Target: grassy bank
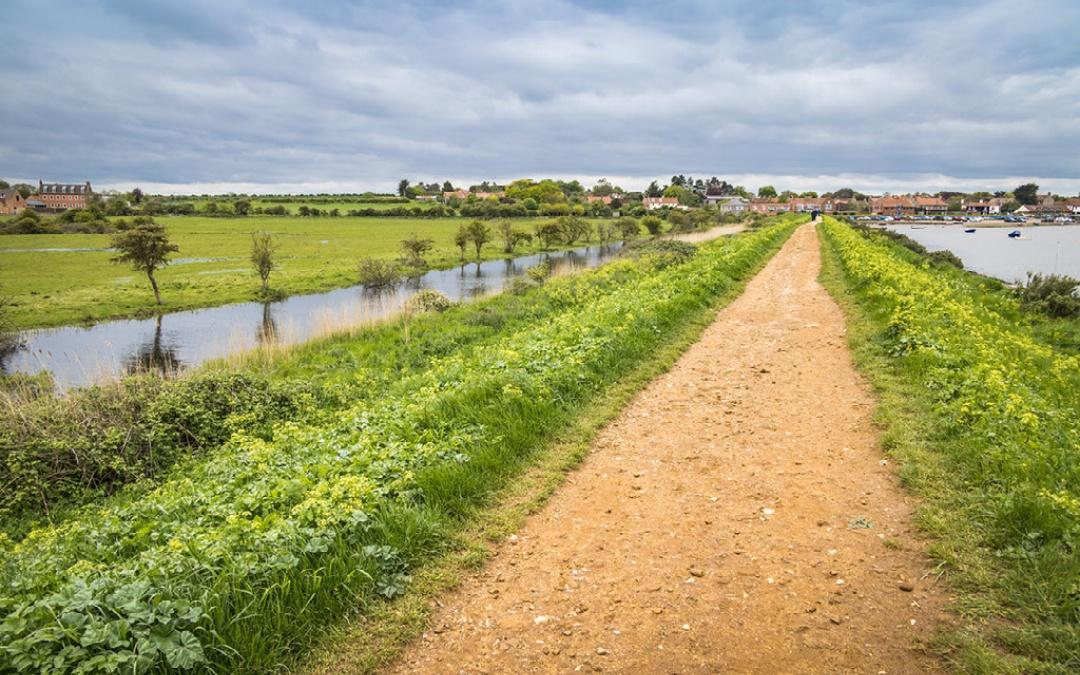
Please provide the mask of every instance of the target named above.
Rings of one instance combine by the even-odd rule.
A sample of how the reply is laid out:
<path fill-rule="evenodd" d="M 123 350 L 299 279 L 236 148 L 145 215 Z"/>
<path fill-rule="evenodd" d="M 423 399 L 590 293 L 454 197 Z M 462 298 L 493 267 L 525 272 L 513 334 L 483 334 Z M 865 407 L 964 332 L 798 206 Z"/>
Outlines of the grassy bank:
<path fill-rule="evenodd" d="M 164 305 L 156 306 L 146 276 L 110 262 L 110 234 L 7 235 L 0 238 L 0 292 L 11 300 L 10 319 L 16 328 L 44 327 L 196 308 L 257 299 L 259 281 L 249 261 L 252 231 L 269 231 L 277 240 L 280 266 L 270 277 L 271 287 L 290 295 L 322 291 L 357 283 L 357 262 L 362 257 L 393 258 L 402 256 L 400 242 L 412 233 L 433 239 L 436 245 L 426 258 L 430 267 L 443 268 L 459 264 L 461 255 L 453 240 L 459 225 L 472 219 L 246 217 L 242 218 L 158 217 L 180 249 L 172 264 L 157 273 Z M 484 260 L 505 257 L 495 232 L 492 240 L 483 250 Z M 540 218 L 514 221 L 516 226 L 530 232 Z M 531 249 L 519 248 L 515 256 L 537 250 L 535 242 Z M 466 254 L 470 260 L 476 258 L 471 246 Z"/>
<path fill-rule="evenodd" d="M 1080 358 L 1048 344 L 1008 298 L 986 287 L 978 293 L 979 278 L 928 264 L 882 239 L 869 240 L 830 218 L 823 227 L 824 281 L 849 316 L 849 339 L 859 365 L 879 392 L 878 414 L 887 450 L 902 461 L 902 480 L 924 498 L 918 521 L 935 539 L 930 553 L 940 560 L 959 596 L 957 608 L 965 620 L 962 628 L 942 639 L 959 668 L 969 672 L 1075 672 L 1080 666 L 1080 462 Z"/>
<path fill-rule="evenodd" d="M 749 275 L 791 234 L 792 219 L 785 224 L 707 245 L 686 263 L 655 257 L 612 264 L 581 276 L 592 282 L 553 284 L 550 313 L 495 329 L 480 348 L 453 349 L 427 357 L 426 367 L 391 379 L 382 391 L 349 403 L 315 424 L 280 423 L 270 441 L 239 432 L 203 460 L 184 467 L 144 494 L 114 496 L 0 549 L 1 606 L 8 616 L 0 633 L 0 664 L 35 671 L 47 662 L 63 673 L 78 663 L 97 670 L 141 664 L 149 668 L 212 668 L 229 672 L 264 672 L 293 657 L 343 613 L 404 592 L 417 565 L 452 547 L 470 515 L 530 462 L 537 452 L 580 417 L 584 408 L 647 362 L 704 311 Z M 320 363 L 313 353 L 291 364 L 296 370 L 325 368 L 330 379 L 341 378 L 342 365 Z M 451 313 L 427 319 L 446 328 L 452 334 L 457 321 Z M 357 389 L 364 390 L 366 368 L 353 368 Z M 338 356 L 348 362 L 349 343 L 337 343 Z"/>

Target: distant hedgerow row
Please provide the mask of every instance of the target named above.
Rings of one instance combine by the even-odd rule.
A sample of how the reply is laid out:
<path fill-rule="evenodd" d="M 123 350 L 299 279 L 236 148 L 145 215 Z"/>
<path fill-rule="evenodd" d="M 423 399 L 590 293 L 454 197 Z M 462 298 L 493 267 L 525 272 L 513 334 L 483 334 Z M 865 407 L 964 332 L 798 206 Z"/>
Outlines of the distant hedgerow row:
<path fill-rule="evenodd" d="M 590 274 L 598 283 L 556 286 L 549 293 L 588 295 L 588 312 L 572 306 L 506 332 L 480 350 L 467 350 L 432 359 L 425 369 L 406 374 L 383 394 L 335 412 L 311 426 L 286 421 L 274 427 L 271 441 L 239 431 L 216 453 L 139 498 L 109 502 L 0 548 L 0 613 L 0 668 L 32 672 L 92 672 L 185 669 L 261 672 L 274 668 L 313 628 L 374 595 L 392 597 L 405 589 L 409 565 L 446 545 L 452 525 L 574 414 L 580 405 L 651 354 L 678 326 L 755 269 L 792 231 L 796 218 L 785 218 L 780 225 L 707 246 L 686 262 L 658 267 L 651 258 L 608 265 Z"/>

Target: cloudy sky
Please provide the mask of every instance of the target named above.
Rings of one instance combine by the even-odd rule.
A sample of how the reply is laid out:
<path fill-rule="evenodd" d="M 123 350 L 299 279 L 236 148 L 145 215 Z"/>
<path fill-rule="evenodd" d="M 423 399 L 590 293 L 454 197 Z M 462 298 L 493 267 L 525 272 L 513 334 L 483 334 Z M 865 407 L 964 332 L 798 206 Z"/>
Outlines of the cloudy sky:
<path fill-rule="evenodd" d="M 782 189 L 828 189 L 847 185 L 866 190 L 1009 188 L 1031 177 L 1063 194 L 1080 192 L 1080 3 L 1076 0 L 920 1 L 812 0 L 725 2 L 376 2 L 256 0 L 4 0 L 4 36 L 0 44 L 0 176 L 10 179 L 92 180 L 98 187 L 139 185 L 164 190 L 387 190 L 401 177 L 461 181 L 549 176 L 614 179 L 629 189 L 675 173 L 725 177 L 752 187 L 769 182 Z"/>

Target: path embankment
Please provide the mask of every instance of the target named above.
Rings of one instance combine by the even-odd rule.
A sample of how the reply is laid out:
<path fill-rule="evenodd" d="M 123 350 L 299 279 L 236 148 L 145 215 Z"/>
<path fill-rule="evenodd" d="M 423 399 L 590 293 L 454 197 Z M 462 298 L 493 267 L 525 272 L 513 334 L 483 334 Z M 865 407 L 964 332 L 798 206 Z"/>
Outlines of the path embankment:
<path fill-rule="evenodd" d="M 943 666 L 922 647 L 946 618 L 944 590 L 934 584 L 911 523 L 912 505 L 879 448 L 870 416 L 874 400 L 850 362 L 842 313 L 818 282 L 821 255 L 813 225 L 803 226 L 670 371 L 650 384 L 597 438 L 588 457 L 557 494 L 498 550 L 492 562 L 441 602 L 426 633 L 401 657 L 392 672 L 712 672 L 873 673 L 936 672 Z"/>

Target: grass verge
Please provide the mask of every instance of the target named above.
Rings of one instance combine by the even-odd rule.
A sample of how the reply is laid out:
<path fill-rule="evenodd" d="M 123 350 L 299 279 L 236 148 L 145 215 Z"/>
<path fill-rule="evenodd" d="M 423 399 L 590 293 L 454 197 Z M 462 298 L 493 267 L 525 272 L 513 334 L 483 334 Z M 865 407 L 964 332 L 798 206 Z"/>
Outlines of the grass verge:
<path fill-rule="evenodd" d="M 959 671 L 975 673 L 1065 673 L 1080 670 L 1080 634 L 1077 623 L 1080 582 L 1076 530 L 1080 522 L 1070 511 L 1069 495 L 1076 499 L 1075 444 L 1070 462 L 1067 439 L 1076 433 L 1067 401 L 1077 392 L 1058 383 L 1076 375 L 1076 358 L 1038 346 L 1037 330 L 994 310 L 984 296 L 967 293 L 972 280 L 961 278 L 962 272 L 937 269 L 915 261 L 878 240 L 868 244 L 901 264 L 891 272 L 882 258 L 874 274 L 863 276 L 848 272 L 843 255 L 857 256 L 858 248 L 842 249 L 834 236 L 822 236 L 822 282 L 847 316 L 848 339 L 856 364 L 875 388 L 878 399 L 875 416 L 883 430 L 882 446 L 901 463 L 900 480 L 923 499 L 916 523 L 934 539 L 929 551 L 958 594 L 955 608 L 964 620 L 962 626 L 941 636 L 939 645 Z M 988 368 L 978 360 L 1011 353 L 1010 336 L 1020 346 L 1014 362 L 1026 385 L 1004 386 L 1002 368 Z M 912 286 L 894 293 L 890 285 L 896 271 Z M 979 333 L 984 324 L 996 327 L 996 339 L 985 339 Z M 1004 402 L 997 406 L 994 396 L 1000 392 Z"/>

